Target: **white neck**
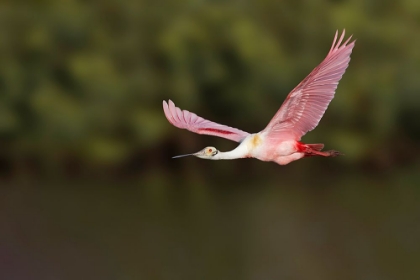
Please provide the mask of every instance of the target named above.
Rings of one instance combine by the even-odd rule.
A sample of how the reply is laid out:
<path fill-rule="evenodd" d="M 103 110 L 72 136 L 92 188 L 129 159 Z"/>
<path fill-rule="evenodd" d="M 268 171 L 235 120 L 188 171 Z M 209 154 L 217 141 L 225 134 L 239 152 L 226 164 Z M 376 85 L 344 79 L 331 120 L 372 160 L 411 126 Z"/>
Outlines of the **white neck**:
<path fill-rule="evenodd" d="M 216 155 L 211 158 L 213 160 L 225 160 L 234 159 L 243 158 L 247 157 L 249 151 L 248 150 L 247 145 L 243 145 L 241 143 L 239 146 L 232 150 L 227 152 L 223 152 L 219 151 Z"/>

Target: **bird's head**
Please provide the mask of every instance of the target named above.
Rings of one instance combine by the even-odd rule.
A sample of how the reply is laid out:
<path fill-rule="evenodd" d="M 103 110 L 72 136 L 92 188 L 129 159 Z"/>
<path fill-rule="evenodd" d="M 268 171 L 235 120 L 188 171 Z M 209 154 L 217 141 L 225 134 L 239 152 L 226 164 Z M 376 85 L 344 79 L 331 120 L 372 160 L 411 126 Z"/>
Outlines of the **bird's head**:
<path fill-rule="evenodd" d="M 218 154 L 219 151 L 214 147 L 209 146 L 194 154 L 193 155 L 200 158 L 207 159 L 211 159 Z"/>
<path fill-rule="evenodd" d="M 216 159 L 215 156 L 220 152 L 214 147 L 212 147 L 210 146 L 203 149 L 198 152 L 190 154 L 175 156 L 172 158 L 176 158 L 188 156 L 195 156 L 199 158 L 206 159 Z"/>

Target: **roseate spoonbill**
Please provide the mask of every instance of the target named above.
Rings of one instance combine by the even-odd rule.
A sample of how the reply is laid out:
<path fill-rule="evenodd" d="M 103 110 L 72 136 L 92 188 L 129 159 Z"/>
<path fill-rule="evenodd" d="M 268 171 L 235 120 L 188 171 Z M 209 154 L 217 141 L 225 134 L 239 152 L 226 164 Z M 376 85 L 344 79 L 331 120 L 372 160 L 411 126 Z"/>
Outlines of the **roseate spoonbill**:
<path fill-rule="evenodd" d="M 305 144 L 300 141 L 301 137 L 317 126 L 325 111 L 334 96 L 338 83 L 348 66 L 355 41 L 350 42 L 351 36 L 342 44 L 345 33 L 345 29 L 337 41 L 338 31 L 336 32 L 332 46 L 326 58 L 299 84 L 291 91 L 282 105 L 264 130 L 258 133 L 251 134 L 241 130 L 206 120 L 189 111 L 176 107 L 172 101 L 163 101 L 163 107 L 166 117 L 171 124 L 179 128 L 184 129 L 200 134 L 206 134 L 224 138 L 241 143 L 234 149 L 227 152 L 222 152 L 213 147 L 207 147 L 197 153 L 175 156 L 174 158 L 192 155 L 204 159 L 218 160 L 227 159 L 247 158 L 252 157 L 264 161 L 273 161 L 281 165 L 285 165 L 293 161 L 310 156 L 334 157 L 342 154 L 336 150 L 322 151 L 324 144 Z"/>

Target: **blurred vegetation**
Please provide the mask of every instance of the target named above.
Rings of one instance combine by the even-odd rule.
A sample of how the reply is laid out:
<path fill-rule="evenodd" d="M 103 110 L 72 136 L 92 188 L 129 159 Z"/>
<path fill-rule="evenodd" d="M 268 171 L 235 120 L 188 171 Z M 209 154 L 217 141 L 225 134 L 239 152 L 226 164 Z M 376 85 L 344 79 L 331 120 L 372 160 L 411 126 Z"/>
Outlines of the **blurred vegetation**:
<path fill-rule="evenodd" d="M 14 177 L 23 175 L 62 176 L 79 176 L 82 170 L 119 169 L 125 174 L 127 165 L 137 174 L 142 165 L 159 165 L 174 153 L 191 152 L 211 141 L 225 148 L 220 140 L 200 137 L 172 128 L 163 116 L 161 105 L 162 99 L 172 99 L 180 106 L 207 118 L 252 132 L 261 130 L 279 107 L 289 91 L 323 59 L 330 46 L 335 30 L 344 28 L 357 39 L 350 66 L 338 88 L 337 94 L 319 127 L 303 140 L 310 141 L 325 141 L 328 146 L 344 151 L 347 156 L 339 164 L 361 166 L 366 163 L 383 171 L 405 164 L 419 163 L 420 117 L 419 73 L 420 57 L 419 17 L 420 3 L 407 0 L 398 2 L 292 1 L 281 4 L 277 1 L 219 2 L 166 1 L 158 3 L 151 1 L 67 1 L 63 2 L 47 1 L 2 4 L 0 29 L 0 92 L 0 121 L 2 174 Z M 175 164 L 192 166 L 192 161 L 178 160 Z"/>
<path fill-rule="evenodd" d="M 4 279 L 28 279 L 79 279 L 80 273 L 93 279 L 406 279 L 418 274 L 415 267 L 420 260 L 419 232 L 420 134 L 420 2 L 415 0 L 386 1 L 307 1 L 217 1 L 151 0 L 58 1 L 40 0 L 36 1 L 1 1 L 0 6 L 0 204 L 0 258 L 9 260 L 0 269 Z M 171 99 L 179 106 L 205 118 L 250 132 L 257 132 L 264 128 L 288 94 L 328 53 L 335 31 L 344 29 L 357 40 L 350 64 L 320 125 L 302 139 L 308 143 L 325 143 L 327 148 L 342 151 L 347 156 L 333 159 L 309 158 L 284 166 L 251 160 L 213 162 L 190 158 L 171 160 L 172 155 L 194 152 L 212 144 L 223 151 L 235 148 L 236 143 L 213 137 L 197 135 L 171 126 L 163 115 L 162 100 Z"/>

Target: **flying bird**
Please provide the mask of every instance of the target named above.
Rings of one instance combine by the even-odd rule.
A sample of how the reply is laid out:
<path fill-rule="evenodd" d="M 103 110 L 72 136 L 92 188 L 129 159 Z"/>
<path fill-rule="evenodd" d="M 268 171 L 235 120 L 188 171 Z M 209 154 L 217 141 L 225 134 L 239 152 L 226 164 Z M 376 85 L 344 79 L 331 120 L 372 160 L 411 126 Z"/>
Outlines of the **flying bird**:
<path fill-rule="evenodd" d="M 193 156 L 204 159 L 221 160 L 244 158 L 256 158 L 263 161 L 272 161 L 283 166 L 300 158 L 312 156 L 333 157 L 343 154 L 335 150 L 323 151 L 324 144 L 307 144 L 300 142 L 301 137 L 316 127 L 334 96 L 337 86 L 349 63 L 351 54 L 355 41 L 350 42 L 351 36 L 342 44 L 345 34 L 345 29 L 338 40 L 338 30 L 336 33 L 330 50 L 326 57 L 309 75 L 290 92 L 280 108 L 265 128 L 260 132 L 251 134 L 241 130 L 207 120 L 191 112 L 178 108 L 170 99 L 169 102 L 163 101 L 163 108 L 166 117 L 171 124 L 182 129 L 186 129 L 195 133 L 221 137 L 241 143 L 234 149 L 227 152 L 222 152 L 213 147 L 207 147 L 198 152 L 174 157 Z"/>

